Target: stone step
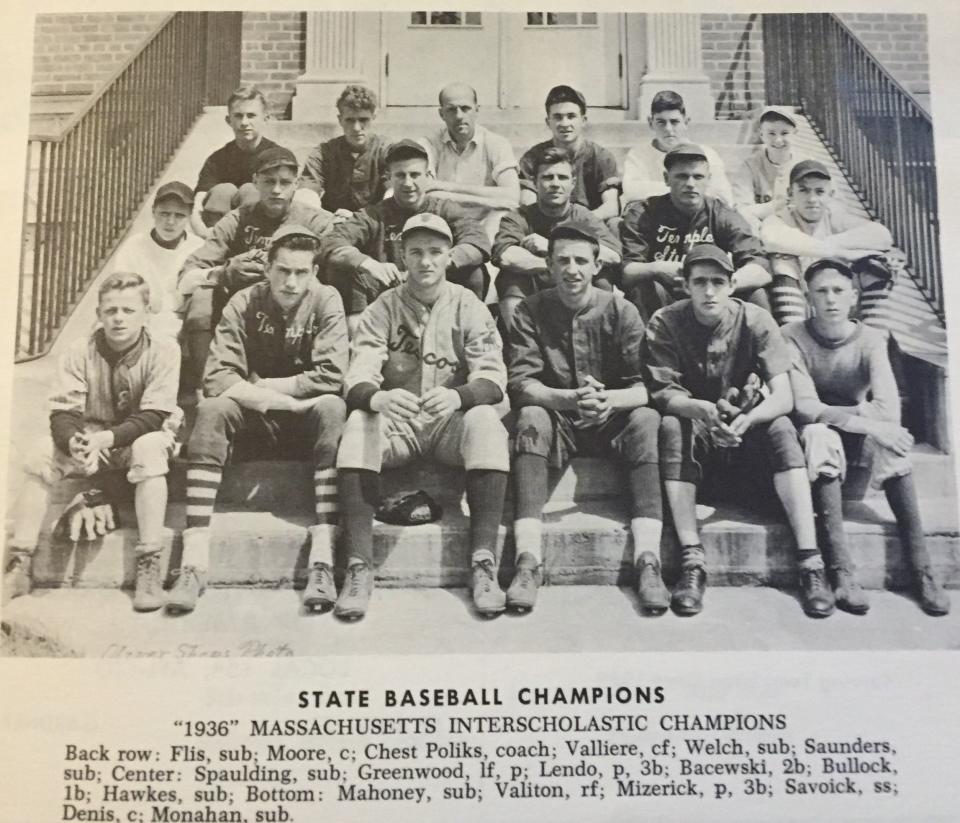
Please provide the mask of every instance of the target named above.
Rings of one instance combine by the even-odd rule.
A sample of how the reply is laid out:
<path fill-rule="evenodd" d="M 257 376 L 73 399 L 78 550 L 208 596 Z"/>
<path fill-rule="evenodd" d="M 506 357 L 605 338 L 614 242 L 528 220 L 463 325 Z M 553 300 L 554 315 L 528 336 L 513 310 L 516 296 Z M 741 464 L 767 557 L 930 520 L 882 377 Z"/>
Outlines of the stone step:
<path fill-rule="evenodd" d="M 225 470 L 217 504 L 220 510 L 243 510 L 309 514 L 313 508 L 312 465 L 304 462 L 276 460 L 230 463 Z M 561 506 L 596 500 L 618 500 L 625 487 L 626 476 L 614 463 L 602 458 L 577 456 L 563 471 L 552 473 L 549 505 Z M 414 463 L 397 470 L 384 472 L 382 489 L 385 496 L 406 490 L 423 489 L 445 506 L 459 505 L 464 493 L 464 475 L 461 469 L 426 463 Z M 952 498 L 956 493 L 952 458 L 925 444 L 914 447 L 911 457 L 918 495 L 921 499 Z M 186 461 L 175 458 L 168 476 L 170 502 L 183 502 L 186 498 Z M 60 483 L 54 491 L 53 503 L 64 505 L 88 485 L 85 480 Z M 852 496 L 861 497 L 864 493 L 882 507 L 882 494 L 876 490 L 847 490 Z"/>
<path fill-rule="evenodd" d="M 622 503 L 609 500 L 586 500 L 576 503 L 553 500 L 544 511 L 544 552 L 548 580 L 555 584 L 622 584 L 630 582 L 633 551 L 627 513 Z M 210 581 L 215 586 L 287 587 L 301 580 L 307 557 L 307 527 L 312 521 L 309 515 L 223 510 L 213 515 Z M 699 506 L 698 513 L 712 583 L 719 585 L 791 585 L 796 576 L 792 540 L 784 523 L 774 516 L 761 516 L 738 508 Z M 409 528 L 375 523 L 374 544 L 379 579 L 387 586 L 415 587 L 460 586 L 469 578 L 468 521 L 461 506 L 447 506 L 442 521 Z M 73 544 L 52 541 L 48 530 L 61 508 L 52 505 L 35 562 L 35 578 L 39 586 L 115 587 L 133 584 L 135 529 L 126 526 L 92 543 Z M 874 499 L 846 505 L 846 533 L 864 585 L 871 588 L 903 588 L 910 582 L 891 516 Z M 951 585 L 960 585 L 960 550 L 954 497 L 923 499 L 922 509 L 930 552 L 939 571 Z M 169 504 L 164 541 L 165 564 L 177 569 L 182 551 L 179 534 L 185 522 L 184 503 Z M 666 527 L 661 548 L 667 578 L 677 574 L 678 549 L 671 527 Z M 509 580 L 515 552 L 506 527 L 501 527 L 499 539 L 503 582 Z M 121 523 L 133 523 L 132 510 L 121 511 Z"/>

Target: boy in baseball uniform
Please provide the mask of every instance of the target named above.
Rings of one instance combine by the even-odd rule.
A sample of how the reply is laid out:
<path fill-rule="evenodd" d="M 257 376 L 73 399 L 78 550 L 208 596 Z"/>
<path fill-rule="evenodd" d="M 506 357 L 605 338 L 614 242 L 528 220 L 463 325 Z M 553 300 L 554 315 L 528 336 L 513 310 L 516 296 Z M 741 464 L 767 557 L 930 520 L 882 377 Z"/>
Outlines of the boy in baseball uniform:
<path fill-rule="evenodd" d="M 371 89 L 358 85 L 348 85 L 337 100 L 337 118 L 343 133 L 315 147 L 308 156 L 302 169 L 297 197 L 309 204 L 312 197 L 314 207 L 322 207 L 340 217 L 347 218 L 367 206 L 382 200 L 386 189 L 386 154 L 390 144 L 387 140 L 371 130 L 377 114 L 377 96 Z"/>
<path fill-rule="evenodd" d="M 713 244 L 694 245 L 683 262 L 683 274 L 690 297 L 657 311 L 647 328 L 642 356 L 653 403 L 662 415 L 659 443 L 661 475 L 681 549 L 682 573 L 672 596 L 672 609 L 681 616 L 700 613 L 706 584 L 705 557 L 698 530 L 696 508 L 698 489 L 705 475 L 722 476 L 725 487 L 752 489 L 757 497 L 767 494 L 769 478 L 784 510 L 797 545 L 803 607 L 810 617 L 827 617 L 834 609 L 834 594 L 825 581 L 824 564 L 817 544 L 811 495 L 803 449 L 789 416 L 794 404 L 790 381 L 791 353 L 772 317 L 765 310 L 732 297 L 734 268 L 725 252 Z M 766 395 L 750 388 L 766 385 Z"/>
<path fill-rule="evenodd" d="M 194 192 L 195 200 L 191 223 L 194 232 L 202 238 L 208 237 L 213 226 L 228 212 L 244 204 L 257 202 L 257 192 L 252 182 L 262 152 L 278 147 L 276 143 L 263 136 L 263 128 L 269 116 L 266 98 L 257 87 L 246 85 L 237 89 L 228 97 L 226 122 L 233 132 L 233 139 L 211 154 L 202 166 Z"/>
<path fill-rule="evenodd" d="M 597 276 L 608 291 L 618 279 L 621 250 L 619 239 L 589 209 L 571 200 L 575 180 L 572 161 L 567 151 L 551 146 L 544 150 L 537 160 L 536 171 L 537 201 L 503 216 L 493 244 L 493 261 L 500 269 L 495 283 L 499 299 L 499 306 L 505 329 L 509 330 L 516 307 L 523 298 L 552 285 L 547 261 L 548 239 L 554 227 L 563 222 L 576 221 L 592 225 L 600 243 L 601 272 Z"/>
<path fill-rule="evenodd" d="M 422 456 L 466 469 L 466 491 L 470 512 L 470 546 L 473 569 L 473 601 L 478 612 L 489 616 L 504 611 L 505 599 L 495 577 L 497 540 L 509 467 L 507 434 L 500 420 L 506 380 L 501 341 L 490 312 L 471 291 L 446 279 L 455 236 L 444 220 L 435 214 L 423 213 L 409 217 L 402 230 L 402 253 L 408 276 L 403 284 L 382 294 L 364 311 L 351 343 L 352 359 L 345 383 L 349 415 L 337 459 L 347 575 L 334 612 L 343 619 L 360 619 L 366 612 L 374 583 L 372 523 L 380 495 L 380 472 Z"/>
<path fill-rule="evenodd" d="M 795 164 L 790 170 L 787 203 L 765 218 L 761 226 L 760 235 L 765 249 L 771 257 L 774 278 L 771 290 L 774 316 L 781 325 L 807 319 L 807 302 L 802 292 L 803 273 L 815 260 L 828 258 L 841 259 L 851 264 L 862 258 L 876 255 L 887 257 L 893 246 L 893 239 L 889 230 L 881 223 L 849 214 L 838 201 L 829 170 L 817 160 L 804 160 Z M 889 293 L 890 281 L 876 282 L 869 281 L 862 284 L 860 309 L 865 323 L 883 328 L 876 310 Z"/>
<path fill-rule="evenodd" d="M 213 332 L 223 307 L 231 295 L 242 288 L 262 280 L 265 268 L 265 250 L 271 237 L 280 226 L 287 224 L 305 226 L 318 236 L 326 232 L 333 215 L 292 200 L 298 186 L 298 161 L 292 152 L 282 147 L 274 147 L 258 155 L 253 181 L 257 191 L 257 201 L 230 211 L 214 227 L 206 242 L 187 259 L 180 273 L 178 288 L 185 302 L 184 334 L 186 383 L 191 386 L 199 385 Z"/>
<path fill-rule="evenodd" d="M 31 588 L 31 562 L 53 485 L 70 476 L 106 479 L 105 474 L 125 471 L 127 481 L 133 484 L 138 534 L 136 549 L 136 584 L 132 607 L 138 611 L 151 611 L 162 607 L 161 539 L 167 500 L 166 474 L 183 414 L 176 405 L 180 358 L 179 347 L 171 337 L 155 337 L 145 328 L 150 304 L 149 286 L 138 274 L 117 272 L 108 276 L 99 288 L 97 316 L 101 326 L 91 335 L 73 342 L 60 360 L 50 403 L 50 437 L 27 462 L 22 487 L 14 509 L 15 523 L 6 558 L 3 599 L 28 593 Z M 100 535 L 114 525 L 110 513 L 102 512 Z"/>
<path fill-rule="evenodd" d="M 335 599 L 332 552 L 337 520 L 335 457 L 345 417 L 345 407 L 340 394 L 349 352 L 342 304 L 336 290 L 318 282 L 315 258 L 320 238 L 307 227 L 287 223 L 276 232 L 268 250 L 264 279 L 234 295 L 226 306 L 214 336 L 204 376 L 204 394 L 188 444 L 187 515 L 182 564 L 166 605 L 170 613 L 190 613 L 203 591 L 209 565 L 210 524 L 224 466 L 239 437 L 256 438 L 255 446 L 267 458 L 279 454 L 299 455 L 309 448 L 313 453 L 316 523 L 310 530 L 309 576 L 303 599 L 308 610 L 321 611 L 331 608 Z"/>
<path fill-rule="evenodd" d="M 519 165 L 522 205 L 534 203 L 537 199 L 535 183 L 537 159 L 545 149 L 551 146 L 566 150 L 573 161 L 575 184 L 572 199 L 591 210 L 601 221 L 615 218 L 619 213 L 619 191 L 621 180 L 615 157 L 609 150 L 584 137 L 584 130 L 587 122 L 586 101 L 582 93 L 565 84 L 550 89 L 545 100 L 546 124 L 551 133 L 551 139 L 535 145 L 522 155 Z"/>
<path fill-rule="evenodd" d="M 388 181 L 393 193 L 387 199 L 364 208 L 349 219 L 334 226 L 323 240 L 320 263 L 330 282 L 338 288 L 343 299 L 351 335 L 356 328 L 360 315 L 381 293 L 401 282 L 405 277 L 401 240 L 403 225 L 414 215 L 430 213 L 440 217 L 449 226 L 454 244 L 448 256 L 447 280 L 470 288 L 481 300 L 485 295 L 488 283 L 485 265 L 490 255 L 490 239 L 480 223 L 470 218 L 459 205 L 427 192 L 427 182 L 433 179 L 428 164 L 428 154 L 424 146 L 414 140 L 404 139 L 392 145 L 387 154 Z"/>
<path fill-rule="evenodd" d="M 512 405 L 519 408 L 514 458 L 516 574 L 507 592 L 507 606 L 521 612 L 532 610 L 542 578 L 542 511 L 548 497 L 548 468 L 563 468 L 574 455 L 596 453 L 612 456 L 625 467 L 629 475 L 630 523 L 641 606 L 646 612 L 663 613 L 670 602 L 660 574 L 659 547 L 663 527 L 657 444 L 660 415 L 648 405 L 648 395 L 641 378 L 640 349 L 644 328 L 637 309 L 618 293 L 597 289 L 592 283 L 600 267 L 600 235 L 592 223 L 573 221 L 554 226 L 549 238 L 548 263 L 554 286 L 527 297 L 517 308 L 509 337 L 509 389 Z"/>
<path fill-rule="evenodd" d="M 914 439 L 900 423 L 900 396 L 888 356 L 887 333 L 850 318 L 857 299 L 853 272 L 845 260 L 828 258 L 813 263 L 804 274 L 814 315 L 806 321 L 785 326 L 782 330 L 796 357 L 791 377 L 796 403 L 794 417 L 800 425 L 824 549 L 828 559 L 838 607 L 863 615 L 870 606 L 856 579 L 854 566 L 844 537 L 841 486 L 846 476 L 872 476 L 873 483 L 881 487 L 893 512 L 914 580 L 914 590 L 923 611 L 935 616 L 948 614 L 951 604 L 933 568 L 925 540 L 909 456 Z"/>
<path fill-rule="evenodd" d="M 150 231 L 137 234 L 125 240 L 118 250 L 113 263 L 113 271 L 137 271 L 150 287 L 151 302 L 148 326 L 154 335 L 163 335 L 178 338 L 182 324 L 182 296 L 177 289 L 178 275 L 187 258 L 203 244 L 203 239 L 186 230 L 194 201 L 193 191 L 182 182 L 174 181 L 161 185 L 155 196 L 152 211 L 154 224 Z"/>

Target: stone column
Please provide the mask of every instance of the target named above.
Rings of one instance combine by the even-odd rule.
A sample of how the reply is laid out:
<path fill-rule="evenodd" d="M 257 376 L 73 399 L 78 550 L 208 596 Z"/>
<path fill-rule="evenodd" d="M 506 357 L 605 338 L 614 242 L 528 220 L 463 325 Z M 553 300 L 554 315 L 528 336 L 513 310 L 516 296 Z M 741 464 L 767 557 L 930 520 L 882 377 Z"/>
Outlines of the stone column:
<path fill-rule="evenodd" d="M 296 80 L 296 91 L 292 105 L 293 120 L 310 121 L 330 119 L 337 99 L 344 85 L 351 83 L 367 83 L 368 79 L 364 71 L 361 51 L 359 14 L 355 12 L 310 12 L 306 15 L 305 73 Z"/>
<path fill-rule="evenodd" d="M 652 98 L 658 91 L 669 89 L 677 92 L 683 97 L 688 115 L 695 121 L 714 120 L 714 104 L 709 78 L 703 71 L 700 14 L 650 13 L 645 15 L 646 25 L 646 72 L 639 82 L 639 117 L 644 120 L 648 114 Z"/>

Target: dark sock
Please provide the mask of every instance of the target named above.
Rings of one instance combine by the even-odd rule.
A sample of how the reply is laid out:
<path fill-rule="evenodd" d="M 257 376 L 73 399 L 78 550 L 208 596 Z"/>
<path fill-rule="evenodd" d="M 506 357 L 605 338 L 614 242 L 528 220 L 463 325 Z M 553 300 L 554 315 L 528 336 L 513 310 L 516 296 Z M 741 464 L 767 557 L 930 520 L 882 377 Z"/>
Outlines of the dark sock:
<path fill-rule="evenodd" d="M 546 458 L 532 454 L 521 454 L 515 459 L 514 468 L 514 477 L 516 501 L 516 507 L 515 518 L 539 518 L 548 496 L 548 467 Z"/>
<path fill-rule="evenodd" d="M 506 472 L 491 470 L 472 470 L 466 472 L 466 488 L 467 500 L 470 511 L 470 544 L 472 552 L 489 551 L 496 557 L 497 539 L 501 519 L 508 475 Z"/>
<path fill-rule="evenodd" d="M 662 498 L 660 485 L 660 472 L 658 463 L 644 463 L 630 470 L 629 475 L 629 482 L 631 494 L 631 517 L 644 517 L 662 521 Z"/>
<path fill-rule="evenodd" d="M 360 558 L 370 566 L 374 566 L 372 539 L 373 519 L 374 513 L 380 501 L 380 475 L 373 471 L 358 469 L 343 469 L 338 472 L 338 495 L 341 521 L 343 528 L 343 543 L 346 559 Z"/>
<path fill-rule="evenodd" d="M 884 492 L 895 517 L 903 551 L 908 557 L 914 569 L 919 571 L 930 567 L 931 563 L 925 540 L 912 473 L 902 476 L 890 478 L 883 483 Z"/>
<path fill-rule="evenodd" d="M 819 549 L 798 549 L 797 554 L 798 564 L 803 567 L 806 561 L 821 557 L 821 553 Z"/>
<path fill-rule="evenodd" d="M 841 569 L 853 571 L 854 567 L 849 551 L 843 526 L 842 495 L 841 482 L 839 478 L 819 477 L 812 485 L 813 502 L 816 515 L 816 523 L 818 542 L 824 552 L 824 561 L 829 568 L 836 570 Z"/>

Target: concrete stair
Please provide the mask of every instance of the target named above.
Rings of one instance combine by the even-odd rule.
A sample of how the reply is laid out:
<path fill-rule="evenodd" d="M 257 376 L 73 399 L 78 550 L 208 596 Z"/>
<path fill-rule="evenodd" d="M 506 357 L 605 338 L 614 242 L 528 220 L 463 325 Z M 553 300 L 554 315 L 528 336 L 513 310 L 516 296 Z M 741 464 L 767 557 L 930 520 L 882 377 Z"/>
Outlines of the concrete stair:
<path fill-rule="evenodd" d="M 312 470 L 309 464 L 281 461 L 238 463 L 227 468 L 212 525 L 211 584 L 215 586 L 290 587 L 301 583 L 307 559 L 307 527 L 312 521 Z M 633 547 L 622 492 L 625 480 L 606 460 L 579 457 L 557 477 L 545 513 L 544 537 L 547 578 L 551 584 L 630 584 Z M 444 506 L 444 517 L 437 523 L 413 527 L 399 527 L 376 523 L 374 533 L 379 582 L 386 587 L 461 587 L 469 578 L 468 525 L 461 472 L 418 465 L 385 474 L 384 493 L 423 487 Z M 780 515 L 720 503 L 698 507 L 712 585 L 771 585 L 792 588 L 796 578 L 792 539 Z M 35 579 L 41 587 L 113 588 L 133 584 L 135 523 L 129 500 L 121 508 L 123 527 L 93 543 L 57 543 L 50 538 L 49 527 L 83 482 L 77 481 L 60 489 L 51 510 L 35 563 Z M 850 501 L 846 508 L 846 529 L 865 587 L 905 588 L 910 582 L 890 512 L 882 498 L 871 492 L 861 501 Z M 950 585 L 960 586 L 960 544 L 950 458 L 920 446 L 913 454 L 926 531 L 936 566 Z M 171 570 L 178 567 L 181 550 L 180 533 L 184 524 L 185 463 L 177 460 L 172 468 L 164 551 Z M 514 550 L 507 526 L 512 518 L 507 510 L 500 536 L 503 584 L 511 577 Z M 666 577 L 676 575 L 678 549 L 668 524 L 662 545 Z"/>

